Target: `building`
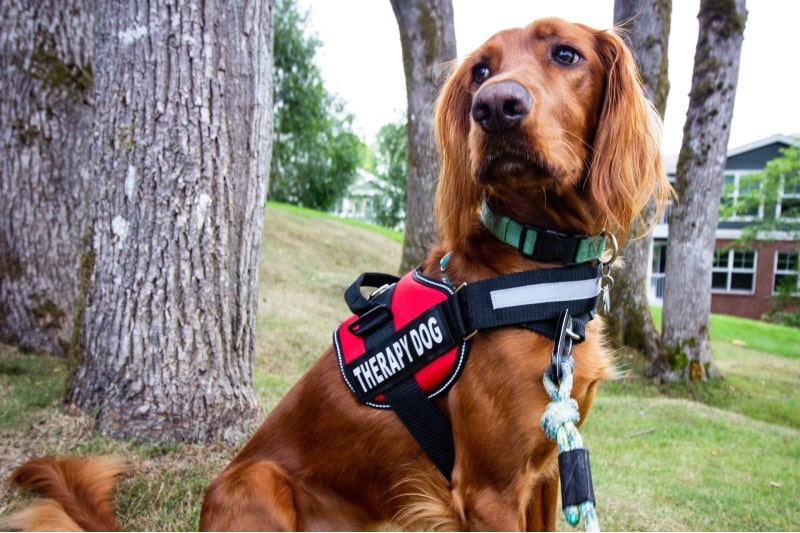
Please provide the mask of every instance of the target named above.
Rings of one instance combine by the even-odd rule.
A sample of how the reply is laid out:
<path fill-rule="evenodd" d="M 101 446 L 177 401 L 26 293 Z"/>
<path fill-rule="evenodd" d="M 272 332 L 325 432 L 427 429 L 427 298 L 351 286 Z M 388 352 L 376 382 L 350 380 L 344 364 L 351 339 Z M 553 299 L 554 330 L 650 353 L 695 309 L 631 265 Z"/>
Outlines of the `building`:
<path fill-rule="evenodd" d="M 773 240 L 759 241 L 749 248 L 736 247 L 729 249 L 730 245 L 741 237 L 743 228 L 754 221 L 764 217 L 766 209 L 775 209 L 775 216 L 779 217 L 787 205 L 800 205 L 800 186 L 789 190 L 782 190 L 779 201 L 773 206 L 761 206 L 752 212 L 738 213 L 720 220 L 717 228 L 712 281 L 712 312 L 758 319 L 773 309 L 777 285 L 787 276 L 798 277 L 798 242 L 788 235 L 778 236 Z M 745 191 L 744 176 L 762 171 L 770 160 L 781 156 L 780 149 L 797 143 L 793 138 L 781 135 L 776 135 L 729 151 L 724 176 L 722 204 L 729 202 Z M 663 296 L 669 213 L 669 207 L 662 221 L 653 231 L 654 238 L 652 250 L 650 296 L 651 303 L 660 304 Z M 677 157 L 667 158 L 666 164 L 671 180 L 675 176 Z"/>
<path fill-rule="evenodd" d="M 401 197 L 402 193 L 397 187 L 361 168 L 357 168 L 357 178 L 348 188 L 344 196 L 335 205 L 331 213 L 337 216 L 358 220 L 372 224 L 376 223 L 378 209 L 390 209 L 394 198 Z M 398 216 L 402 221 L 405 217 L 404 206 L 399 206 Z"/>

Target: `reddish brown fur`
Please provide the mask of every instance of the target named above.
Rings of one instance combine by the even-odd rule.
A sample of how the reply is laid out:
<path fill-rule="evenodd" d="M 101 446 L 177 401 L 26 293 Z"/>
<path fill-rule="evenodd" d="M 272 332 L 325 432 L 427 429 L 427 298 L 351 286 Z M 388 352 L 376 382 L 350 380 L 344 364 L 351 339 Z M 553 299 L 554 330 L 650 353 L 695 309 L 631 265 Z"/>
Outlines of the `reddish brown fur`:
<path fill-rule="evenodd" d="M 57 459 L 49 456 L 34 459 L 17 468 L 10 477 L 10 481 L 25 489 L 39 492 L 49 498 L 8 519 L 8 527 L 37 531 L 117 531 L 121 529 L 116 521 L 111 497 L 119 474 L 125 471 L 122 461 L 112 458 L 98 458 L 90 460 L 76 457 Z"/>
<path fill-rule="evenodd" d="M 555 446 L 538 427 L 548 399 L 542 385 L 543 372 L 549 363 L 552 341 L 520 328 L 485 331 L 474 337 L 469 360 L 459 381 L 436 402 L 452 423 L 457 457 L 449 486 L 394 414 L 360 405 L 342 382 L 334 355 L 329 349 L 290 391 L 225 470 L 211 484 L 204 499 L 200 525 L 203 530 L 292 529 L 308 530 L 373 529 L 385 522 L 409 529 L 475 530 L 554 529 L 558 478 Z M 660 160 L 658 121 L 644 98 L 631 55 L 616 35 L 553 19 L 543 19 L 526 27 L 499 32 L 454 70 L 439 99 L 436 121 L 442 168 L 437 197 L 437 217 L 441 240 L 423 264 L 426 275 L 440 278 L 438 262 L 445 253 L 453 253 L 446 274 L 457 284 L 527 269 L 554 267 L 533 262 L 488 234 L 477 219 L 480 202 L 485 197 L 495 209 L 520 221 L 564 232 L 594 234 L 604 230 L 623 241 L 634 218 L 649 199 L 663 200 L 669 189 Z M 491 75 L 482 85 L 510 79 L 522 85 L 532 97 L 532 108 L 517 128 L 499 138 L 482 130 L 470 117 L 471 100 L 478 89 L 471 72 L 478 62 L 490 67 Z M 597 384 L 611 373 L 611 363 L 600 335 L 600 318 L 588 324 L 586 341 L 575 347 L 574 395 L 584 418 L 590 408 Z M 553 63 L 551 55 L 555 45 L 568 45 L 580 53 L 584 61 L 569 67 Z"/>

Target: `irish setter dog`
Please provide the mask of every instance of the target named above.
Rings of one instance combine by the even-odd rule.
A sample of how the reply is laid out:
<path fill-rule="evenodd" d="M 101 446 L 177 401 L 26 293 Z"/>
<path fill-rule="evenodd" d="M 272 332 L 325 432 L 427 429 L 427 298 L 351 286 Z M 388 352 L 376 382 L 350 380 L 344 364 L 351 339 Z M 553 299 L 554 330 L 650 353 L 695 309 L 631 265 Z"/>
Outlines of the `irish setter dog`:
<path fill-rule="evenodd" d="M 554 341 L 524 328 L 506 327 L 480 332 L 472 338 L 469 359 L 456 383 L 433 401 L 451 423 L 456 457 L 450 482 L 438 471 L 394 412 L 361 405 L 342 381 L 333 349 L 324 353 L 277 406 L 226 469 L 213 480 L 203 501 L 200 527 L 204 530 L 359 530 L 383 527 L 454 530 L 552 530 L 555 526 L 558 486 L 557 450 L 539 427 L 548 399 L 541 380 L 549 364 Z M 661 163 L 659 122 L 644 95 L 631 53 L 617 34 L 550 18 L 496 34 L 454 68 L 440 95 L 436 111 L 436 131 L 442 166 L 435 206 L 440 240 L 421 267 L 426 276 L 441 280 L 440 259 L 451 253 L 446 274 L 455 285 L 515 272 L 561 266 L 532 260 L 490 234 L 478 218 L 482 202 L 521 223 L 569 234 L 595 235 L 605 231 L 623 242 L 632 223 L 648 200 L 663 203 L 670 189 Z M 112 485 L 99 480 L 114 477 L 77 460 L 39 459 L 20 467 L 12 477 L 20 485 L 37 487 L 59 499 L 75 527 L 111 529 L 118 527 L 107 508 Z M 575 346 L 573 395 L 585 420 L 599 382 L 611 375 L 612 361 L 601 337 L 602 318 L 588 322 L 585 342 Z"/>

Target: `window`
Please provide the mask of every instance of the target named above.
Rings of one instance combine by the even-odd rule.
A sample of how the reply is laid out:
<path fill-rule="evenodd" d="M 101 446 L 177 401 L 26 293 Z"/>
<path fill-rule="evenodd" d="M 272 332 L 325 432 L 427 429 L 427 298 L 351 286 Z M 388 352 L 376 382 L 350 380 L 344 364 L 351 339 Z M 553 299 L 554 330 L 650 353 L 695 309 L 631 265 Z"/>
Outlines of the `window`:
<path fill-rule="evenodd" d="M 651 286 L 652 296 L 659 300 L 663 299 L 665 279 L 666 251 L 666 243 L 662 242 L 654 241 L 652 249 L 653 254 L 652 261 L 652 269 L 650 282 Z"/>
<path fill-rule="evenodd" d="M 778 251 L 776 255 L 774 279 L 773 290 L 773 294 L 777 293 L 780 286 L 794 286 L 795 293 L 800 292 L 800 279 L 799 256 L 797 252 Z"/>
<path fill-rule="evenodd" d="M 712 290 L 720 292 L 753 292 L 754 288 L 756 265 L 756 251 L 724 250 L 716 250 L 712 272 Z"/>
<path fill-rule="evenodd" d="M 721 196 L 721 209 L 727 209 L 734 208 L 736 202 L 744 199 L 747 194 L 760 188 L 761 185 L 757 178 L 749 172 L 737 172 L 735 173 L 726 173 L 723 177 L 723 186 Z M 732 212 L 726 213 L 725 220 L 753 220 L 762 217 L 762 205 L 754 205 L 751 207 L 740 207 Z"/>
<path fill-rule="evenodd" d="M 674 202 L 673 198 L 671 194 L 667 201 L 666 207 L 663 212 L 660 219 L 655 223 L 658 225 L 669 225 L 672 220 L 672 214 L 674 206 L 673 207 Z M 668 177 L 669 183 L 671 187 L 676 188 L 676 176 L 673 174 L 669 174 Z"/>
<path fill-rule="evenodd" d="M 777 207 L 777 211 L 776 216 L 791 220 L 796 220 L 800 219 L 800 181 L 796 178 L 789 183 L 786 183 L 786 180 L 782 180 Z"/>

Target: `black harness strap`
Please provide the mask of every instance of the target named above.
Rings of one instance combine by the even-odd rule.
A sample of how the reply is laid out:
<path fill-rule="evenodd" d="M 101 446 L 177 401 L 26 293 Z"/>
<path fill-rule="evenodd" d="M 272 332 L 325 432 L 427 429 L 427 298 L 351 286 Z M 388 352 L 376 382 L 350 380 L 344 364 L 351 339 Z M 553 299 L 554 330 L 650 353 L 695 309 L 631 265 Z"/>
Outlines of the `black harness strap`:
<path fill-rule="evenodd" d="M 450 483 L 455 459 L 455 450 L 451 424 L 442 412 L 438 409 L 421 389 L 414 378 L 410 377 L 384 394 L 393 407 L 394 411 L 434 464 Z"/>

